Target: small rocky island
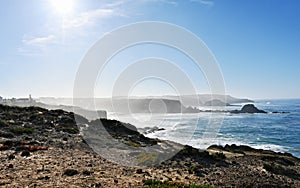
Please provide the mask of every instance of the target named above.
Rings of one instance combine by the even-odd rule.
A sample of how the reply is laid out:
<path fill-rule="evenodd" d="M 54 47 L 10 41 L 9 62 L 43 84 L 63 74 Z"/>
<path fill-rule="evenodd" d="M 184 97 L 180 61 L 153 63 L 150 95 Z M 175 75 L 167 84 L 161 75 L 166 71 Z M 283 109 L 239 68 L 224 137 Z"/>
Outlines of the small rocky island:
<path fill-rule="evenodd" d="M 74 113 L 61 110 L 49 110 L 38 107 L 13 107 L 0 105 L 0 186 L 7 187 L 300 187 L 300 159 L 295 157 L 288 153 L 278 153 L 271 151 L 254 149 L 248 146 L 227 145 L 223 147 L 214 145 L 205 150 L 201 150 L 188 146 L 183 146 L 179 152 L 168 160 L 162 162 L 155 166 L 145 166 L 127 167 L 112 162 L 102 157 L 93 151 L 81 135 L 74 119 L 85 125 L 94 125 L 98 120 L 102 122 L 107 132 L 120 141 L 133 147 L 143 147 L 147 145 L 160 145 L 167 141 L 148 138 L 139 133 L 133 125 L 123 123 L 115 120 L 101 119 L 90 121 Z M 140 162 L 145 163 L 153 158 L 145 155 Z"/>
<path fill-rule="evenodd" d="M 262 110 L 259 109 L 252 104 L 248 104 L 244 105 L 241 109 L 242 110 L 235 110 L 229 112 L 233 113 L 267 113 L 266 111 Z"/>

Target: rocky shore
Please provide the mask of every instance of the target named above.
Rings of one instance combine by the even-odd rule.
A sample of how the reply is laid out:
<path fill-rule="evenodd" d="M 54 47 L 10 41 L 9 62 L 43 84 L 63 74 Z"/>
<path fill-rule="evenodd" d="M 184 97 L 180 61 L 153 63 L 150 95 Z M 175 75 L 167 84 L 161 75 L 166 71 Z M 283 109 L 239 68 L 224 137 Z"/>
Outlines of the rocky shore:
<path fill-rule="evenodd" d="M 300 159 L 286 153 L 278 153 L 267 150 L 260 150 L 245 146 L 228 145 L 224 146 L 211 146 L 204 151 L 188 146 L 182 146 L 181 150 L 171 158 L 155 166 L 143 166 L 129 167 L 114 163 L 102 157 L 92 150 L 88 144 L 89 140 L 85 140 L 81 135 L 75 120 L 83 125 L 92 125 L 100 121 L 111 136 L 123 143 L 137 148 L 149 145 L 163 145 L 164 141 L 148 138 L 137 132 L 134 126 L 113 120 L 100 119 L 91 122 L 86 119 L 71 112 L 66 112 L 62 110 L 48 110 L 37 107 L 29 107 L 23 108 L 0 105 L 0 187 L 7 187 L 300 187 Z"/>

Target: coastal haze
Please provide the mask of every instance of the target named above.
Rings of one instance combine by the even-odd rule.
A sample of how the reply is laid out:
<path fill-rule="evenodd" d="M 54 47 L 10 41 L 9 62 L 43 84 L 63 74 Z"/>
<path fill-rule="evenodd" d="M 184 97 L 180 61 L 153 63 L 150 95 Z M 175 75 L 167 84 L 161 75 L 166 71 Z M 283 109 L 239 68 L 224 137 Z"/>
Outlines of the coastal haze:
<path fill-rule="evenodd" d="M 44 97 L 33 99 L 17 99 L 13 102 L 8 100 L 4 102 L 9 105 L 26 106 L 38 106 L 49 109 L 62 109 L 75 112 L 91 120 L 102 118 L 115 119 L 136 126 L 140 132 L 149 137 L 175 141 L 184 144 L 192 145 L 197 148 L 205 149 L 213 144 L 221 145 L 232 144 L 242 144 L 251 146 L 262 149 L 269 149 L 282 152 L 289 152 L 300 157 L 300 141 L 297 136 L 300 134 L 299 125 L 299 100 L 254 100 L 243 98 L 237 98 L 229 95 L 223 96 L 219 95 L 199 94 L 197 95 L 169 96 L 150 96 L 105 98 L 85 99 L 87 98 L 77 99 L 82 105 L 75 107 L 72 98 L 64 98 Z M 233 114 L 229 111 L 242 109 L 243 104 L 254 104 L 259 108 L 269 112 L 266 114 Z M 207 128 L 208 122 L 215 119 L 223 120 L 220 129 L 214 129 L 216 136 L 214 137 L 203 138 L 203 134 Z M 279 112 L 288 112 L 283 114 Z"/>

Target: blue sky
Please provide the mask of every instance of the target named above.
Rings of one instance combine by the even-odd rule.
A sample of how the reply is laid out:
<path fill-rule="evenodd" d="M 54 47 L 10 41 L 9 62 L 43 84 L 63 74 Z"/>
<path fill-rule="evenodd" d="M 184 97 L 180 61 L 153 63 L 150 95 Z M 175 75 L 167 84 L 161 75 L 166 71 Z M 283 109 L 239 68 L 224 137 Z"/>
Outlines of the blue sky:
<path fill-rule="evenodd" d="M 0 45 L 0 96 L 9 97 L 19 97 L 31 94 L 35 97 L 44 96 L 72 96 L 74 79 L 79 65 L 85 54 L 92 45 L 106 33 L 126 24 L 144 21 L 158 21 L 172 23 L 188 29 L 205 42 L 215 56 L 221 68 L 226 86 L 227 93 L 237 97 L 260 98 L 300 98 L 300 33 L 300 2 L 296 0 L 246 0 L 242 1 L 224 0 L 184 0 L 180 1 L 166 0 L 117 0 L 113 1 L 79 0 L 64 0 L 68 6 L 59 5 L 51 0 L 1 0 L 0 5 L 0 22 L 1 26 Z M 197 83 L 197 89 L 199 93 L 206 93 L 210 91 L 203 75 L 198 75 L 183 56 L 169 49 L 153 45 L 154 46 L 144 46 L 139 49 L 129 50 L 111 63 L 105 79 L 98 81 L 106 83 L 101 87 L 96 86 L 97 94 L 105 96 L 110 94 L 113 81 L 112 75 L 118 77 L 120 67 L 136 59 L 149 56 L 154 56 L 177 60 L 179 66 L 187 72 Z M 172 91 L 166 85 L 155 81 L 148 81 L 136 88 L 136 94 L 155 94 L 157 90 L 166 95 Z"/>

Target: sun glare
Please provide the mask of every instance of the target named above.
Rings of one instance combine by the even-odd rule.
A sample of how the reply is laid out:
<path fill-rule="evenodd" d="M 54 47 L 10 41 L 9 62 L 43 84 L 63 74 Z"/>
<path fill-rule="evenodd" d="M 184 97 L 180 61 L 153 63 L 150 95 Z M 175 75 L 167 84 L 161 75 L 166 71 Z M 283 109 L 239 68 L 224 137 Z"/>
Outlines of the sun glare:
<path fill-rule="evenodd" d="M 61 14 L 66 14 L 72 11 L 73 9 L 74 4 L 74 0 L 50 0 L 52 5 L 55 10 L 56 11 Z"/>

